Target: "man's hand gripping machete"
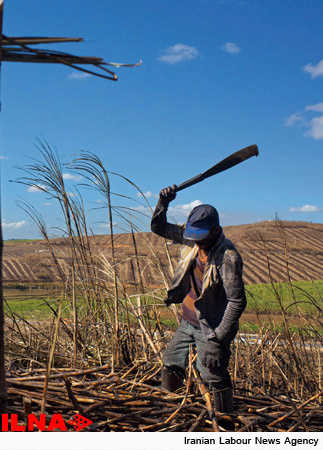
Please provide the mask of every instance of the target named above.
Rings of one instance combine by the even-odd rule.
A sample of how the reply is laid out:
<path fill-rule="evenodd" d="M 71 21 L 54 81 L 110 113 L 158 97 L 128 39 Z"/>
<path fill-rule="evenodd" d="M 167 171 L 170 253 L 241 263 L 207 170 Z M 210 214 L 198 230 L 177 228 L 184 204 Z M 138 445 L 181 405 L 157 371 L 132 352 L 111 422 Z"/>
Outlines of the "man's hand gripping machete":
<path fill-rule="evenodd" d="M 258 156 L 259 153 L 257 145 L 251 145 L 236 152 L 232 154 L 203 173 L 196 176 L 182 183 L 174 188 L 174 192 L 177 192 L 200 182 L 207 178 L 224 171 L 248 159 L 253 156 Z"/>

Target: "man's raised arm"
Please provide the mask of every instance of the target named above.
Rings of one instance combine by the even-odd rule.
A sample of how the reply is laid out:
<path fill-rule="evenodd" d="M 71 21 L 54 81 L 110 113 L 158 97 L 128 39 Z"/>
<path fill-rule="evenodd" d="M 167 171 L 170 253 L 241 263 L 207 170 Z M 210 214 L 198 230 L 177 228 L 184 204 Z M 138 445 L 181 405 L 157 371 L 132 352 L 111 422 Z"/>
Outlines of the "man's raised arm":
<path fill-rule="evenodd" d="M 168 187 L 161 190 L 159 196 L 159 200 L 154 211 L 151 222 L 151 230 L 156 234 L 171 240 L 175 243 L 182 243 L 183 237 L 183 233 L 184 227 L 179 225 L 171 224 L 167 222 L 167 212 L 169 203 L 175 199 L 176 195 L 175 188 L 176 190 L 176 185 L 173 185 L 173 187 Z"/>

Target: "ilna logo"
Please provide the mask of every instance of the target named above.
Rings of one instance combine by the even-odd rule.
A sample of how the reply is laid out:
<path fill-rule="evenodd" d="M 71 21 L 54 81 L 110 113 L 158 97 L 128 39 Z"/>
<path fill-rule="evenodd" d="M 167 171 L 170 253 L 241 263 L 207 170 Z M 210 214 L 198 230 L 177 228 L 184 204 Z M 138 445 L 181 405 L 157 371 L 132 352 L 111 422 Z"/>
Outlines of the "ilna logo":
<path fill-rule="evenodd" d="M 50 421 L 48 426 L 46 428 L 46 415 L 41 413 L 38 417 L 33 414 L 28 414 L 27 425 L 18 425 L 18 414 L 2 414 L 2 424 L 1 431 L 4 432 L 9 431 L 13 432 L 38 431 L 53 431 L 58 430 L 63 431 L 67 431 L 66 425 L 61 415 L 62 414 L 53 414 Z M 76 414 L 70 419 L 68 423 L 73 426 L 76 431 L 79 431 L 84 428 L 93 423 L 92 421 L 86 418 L 79 414 Z"/>

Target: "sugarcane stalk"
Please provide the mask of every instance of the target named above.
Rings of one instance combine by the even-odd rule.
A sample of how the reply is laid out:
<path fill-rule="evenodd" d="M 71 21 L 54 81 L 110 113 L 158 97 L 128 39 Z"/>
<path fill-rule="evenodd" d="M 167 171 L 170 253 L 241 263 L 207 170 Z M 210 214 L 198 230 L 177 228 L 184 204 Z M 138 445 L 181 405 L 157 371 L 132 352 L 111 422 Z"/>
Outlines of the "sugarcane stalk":
<path fill-rule="evenodd" d="M 297 406 L 297 409 L 300 410 L 310 403 L 316 400 L 323 395 L 323 390 L 321 391 L 306 401 L 301 404 L 302 405 Z M 286 414 L 285 414 L 268 425 L 268 427 L 274 427 L 276 424 L 281 422 L 295 413 L 294 408 L 293 410 Z"/>
<path fill-rule="evenodd" d="M 193 368 L 193 372 L 195 377 L 198 381 L 199 390 L 200 390 L 202 397 L 205 401 L 209 416 L 212 423 L 213 430 L 216 432 L 220 432 L 219 428 L 215 414 L 210 393 L 198 375 L 196 370 L 197 369 Z"/>
<path fill-rule="evenodd" d="M 41 407 L 41 414 L 43 414 L 45 410 L 47 392 L 50 374 L 54 358 L 55 349 L 58 336 L 60 322 L 62 310 L 63 302 L 63 295 L 62 293 L 60 300 L 58 310 L 58 314 L 57 318 L 55 331 L 51 348 L 49 358 L 47 369 L 47 373 L 46 373 L 43 391 L 43 397 Z"/>

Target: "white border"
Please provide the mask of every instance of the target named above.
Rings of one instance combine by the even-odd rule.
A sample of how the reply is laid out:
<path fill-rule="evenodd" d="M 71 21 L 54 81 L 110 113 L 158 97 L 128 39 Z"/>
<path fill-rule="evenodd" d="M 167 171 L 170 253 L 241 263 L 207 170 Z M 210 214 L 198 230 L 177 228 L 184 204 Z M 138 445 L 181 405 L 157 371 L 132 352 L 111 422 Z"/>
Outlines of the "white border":
<path fill-rule="evenodd" d="M 218 449 L 231 450 L 240 449 L 252 450 L 271 449 L 301 450 L 316 449 L 323 450 L 323 433 L 221 433 L 191 433 L 179 432 L 175 433 L 167 432 L 163 433 L 119 432 L 30 432 L 2 432 L 0 438 L 0 450 L 114 450 L 179 450 L 206 449 L 211 450 Z M 190 444 L 186 439 L 201 439 L 203 443 Z M 215 439 L 215 443 L 207 443 L 206 439 Z M 316 439 L 318 444 L 313 444 Z M 288 437 L 289 442 L 285 442 Z"/>

